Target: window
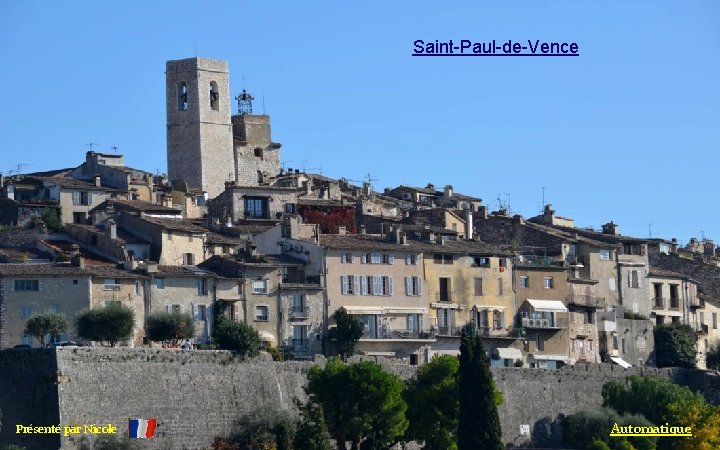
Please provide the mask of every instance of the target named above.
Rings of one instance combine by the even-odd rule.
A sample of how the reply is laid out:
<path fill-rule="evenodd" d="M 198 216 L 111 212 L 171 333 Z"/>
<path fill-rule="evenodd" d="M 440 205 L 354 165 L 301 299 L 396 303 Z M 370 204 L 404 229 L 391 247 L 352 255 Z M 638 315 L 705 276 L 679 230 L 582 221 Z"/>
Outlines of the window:
<path fill-rule="evenodd" d="M 632 288 L 639 288 L 640 286 L 640 282 L 639 271 L 637 270 L 632 270 L 629 272 L 628 279 L 628 286 Z"/>
<path fill-rule="evenodd" d="M 536 334 L 535 337 L 535 343 L 536 351 L 543 351 L 544 349 L 544 343 L 540 334 Z"/>
<path fill-rule="evenodd" d="M 341 275 L 341 293 L 347 295 L 355 295 L 359 294 L 360 290 L 360 277 L 356 275 Z"/>
<path fill-rule="evenodd" d="M 552 289 L 554 286 L 554 284 L 553 277 L 544 277 L 544 287 L 548 289 Z"/>
<path fill-rule="evenodd" d="M 183 256 L 183 265 L 194 265 L 194 255 L 191 253 L 184 253 Z"/>
<path fill-rule="evenodd" d="M 490 258 L 486 257 L 473 257 L 473 265 L 480 267 L 490 267 Z"/>
<path fill-rule="evenodd" d="M 303 325 L 293 325 L 293 331 L 292 344 L 295 349 L 306 349 L 308 345 L 307 332 L 307 326 Z"/>
<path fill-rule="evenodd" d="M 15 291 L 39 291 L 39 280 L 15 280 L 14 284 L 15 288 Z"/>
<path fill-rule="evenodd" d="M 674 284 L 670 284 L 669 286 L 670 290 L 670 308 L 673 309 L 679 309 L 680 304 L 679 299 L 679 285 Z"/>
<path fill-rule="evenodd" d="M 168 230 L 167 233 L 168 240 L 173 240 L 173 235 L 171 230 Z"/>
<path fill-rule="evenodd" d="M 477 296 L 482 296 L 483 294 L 483 279 L 479 277 L 475 277 L 477 278 L 474 278 L 474 295 Z"/>
<path fill-rule="evenodd" d="M 60 314 L 61 309 L 60 306 L 61 305 L 55 304 L 53 305 L 51 305 L 49 309 L 49 312 L 53 314 Z"/>
<path fill-rule="evenodd" d="M 178 111 L 186 111 L 188 108 L 188 93 L 187 86 L 185 82 L 180 82 L 178 86 L 178 91 L 177 89 L 178 97 Z"/>
<path fill-rule="evenodd" d="M 269 307 L 265 305 L 257 305 L 255 308 L 255 321 L 268 321 L 269 319 Z"/>
<path fill-rule="evenodd" d="M 295 313 L 302 313 L 306 310 L 305 309 L 304 295 L 296 293 L 292 294 L 292 311 Z"/>
<path fill-rule="evenodd" d="M 164 289 L 165 287 L 165 279 L 163 278 L 156 278 L 156 285 L 157 289 Z"/>
<path fill-rule="evenodd" d="M 22 308 L 22 318 L 29 318 L 32 314 L 32 309 L 30 306 L 24 305 Z"/>
<path fill-rule="evenodd" d="M 375 276 L 373 286 L 373 295 L 383 295 L 388 296 L 393 295 L 393 281 L 392 277 L 388 276 Z"/>
<path fill-rule="evenodd" d="M 263 279 L 264 280 L 256 280 L 252 281 L 252 293 L 255 294 L 267 294 L 267 280 Z"/>
<path fill-rule="evenodd" d="M 504 258 L 499 258 L 499 270 L 500 272 L 504 272 L 506 270 L 507 266 L 507 260 Z"/>
<path fill-rule="evenodd" d="M 610 250 L 600 250 L 599 254 L 600 258 L 600 260 L 604 260 L 606 261 L 610 260 Z"/>
<path fill-rule="evenodd" d="M 33 338 L 34 337 L 25 335 L 26 336 L 22 336 L 21 340 L 21 344 L 25 345 L 32 346 L 33 342 Z"/>
<path fill-rule="evenodd" d="M 418 296 L 422 295 L 422 284 L 423 280 L 419 277 L 409 276 L 405 277 L 406 285 L 406 294 L 409 296 Z"/>
<path fill-rule="evenodd" d="M 119 280 L 112 278 L 106 278 L 104 281 L 103 291 L 104 290 L 116 291 L 119 290 L 121 286 L 118 281 L 120 281 Z"/>
<path fill-rule="evenodd" d="M 621 343 L 622 353 L 625 354 L 627 353 L 626 341 L 624 337 L 621 338 Z"/>
<path fill-rule="evenodd" d="M 636 345 L 637 349 L 642 350 L 644 350 L 646 347 L 646 340 L 645 336 L 637 336 L 636 339 Z"/>
<path fill-rule="evenodd" d="M 659 246 L 659 252 L 660 254 L 669 255 L 670 253 L 670 246 L 669 244 L 661 243 Z"/>
<path fill-rule="evenodd" d="M 390 253 L 390 254 L 377 253 L 373 252 L 374 253 L 363 253 L 361 256 L 361 263 L 378 264 L 394 264 L 394 254 Z"/>
<path fill-rule="evenodd" d="M 520 276 L 519 279 L 519 283 L 520 287 L 525 288 L 529 288 L 529 277 L 527 276 Z"/>
<path fill-rule="evenodd" d="M 498 278 L 498 295 L 501 296 L 503 295 L 503 280 L 502 278 Z"/>
<path fill-rule="evenodd" d="M 587 314 L 587 323 L 589 324 L 593 324 L 595 321 L 594 316 L 596 314 L 592 311 L 588 311 Z"/>
<path fill-rule="evenodd" d="M 198 295 L 208 295 L 208 293 L 207 278 L 198 278 L 197 281 L 197 287 Z"/>
<path fill-rule="evenodd" d="M 84 206 L 92 205 L 92 193 L 85 191 L 72 191 L 72 199 L 73 205 L 86 205 Z"/>
<path fill-rule="evenodd" d="M 220 96 L 217 83 L 215 81 L 211 81 L 210 84 L 209 96 L 211 109 L 218 111 L 219 109 L 219 100 Z"/>
<path fill-rule="evenodd" d="M 254 156 L 262 159 L 263 157 L 263 149 L 261 148 L 255 148 L 254 151 Z"/>
<path fill-rule="evenodd" d="M 715 313 L 712 313 L 712 328 L 714 329 L 718 329 L 718 326 L 717 313 L 713 312 Z"/>
<path fill-rule="evenodd" d="M 433 259 L 435 264 L 453 264 L 453 255 L 449 254 L 434 254 L 434 255 Z"/>
<path fill-rule="evenodd" d="M 268 203 L 268 198 L 249 197 L 245 197 L 245 216 L 249 218 L 258 219 L 265 219 L 269 218 L 267 205 Z"/>
<path fill-rule="evenodd" d="M 140 295 L 141 293 L 141 291 L 140 282 L 136 281 L 135 284 L 135 289 L 136 295 Z"/>
<path fill-rule="evenodd" d="M 406 265 L 417 265 L 418 263 L 418 255 L 413 254 L 409 254 L 407 255 L 406 256 Z"/>
<path fill-rule="evenodd" d="M 195 320 L 203 321 L 207 320 L 208 316 L 207 314 L 208 308 L 206 305 L 196 305 L 195 308 Z"/>
<path fill-rule="evenodd" d="M 493 325 L 495 330 L 499 330 L 503 329 L 504 325 L 503 314 L 500 310 L 496 310 L 494 311 L 493 312 Z"/>
<path fill-rule="evenodd" d="M 354 263 L 354 258 L 353 254 L 348 252 L 349 253 L 342 253 L 341 256 L 341 263 Z"/>

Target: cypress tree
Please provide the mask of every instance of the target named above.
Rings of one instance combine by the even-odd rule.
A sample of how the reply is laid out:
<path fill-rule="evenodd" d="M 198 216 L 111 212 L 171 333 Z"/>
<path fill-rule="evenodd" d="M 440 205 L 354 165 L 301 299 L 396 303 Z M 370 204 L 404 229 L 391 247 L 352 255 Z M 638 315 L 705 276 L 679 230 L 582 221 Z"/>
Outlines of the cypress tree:
<path fill-rule="evenodd" d="M 459 384 L 459 401 L 458 450 L 503 450 L 500 422 L 495 401 L 495 391 L 488 359 L 485 353 L 480 337 L 476 335 L 474 326 L 470 325 L 464 328 L 462 332 L 460 351 Z"/>

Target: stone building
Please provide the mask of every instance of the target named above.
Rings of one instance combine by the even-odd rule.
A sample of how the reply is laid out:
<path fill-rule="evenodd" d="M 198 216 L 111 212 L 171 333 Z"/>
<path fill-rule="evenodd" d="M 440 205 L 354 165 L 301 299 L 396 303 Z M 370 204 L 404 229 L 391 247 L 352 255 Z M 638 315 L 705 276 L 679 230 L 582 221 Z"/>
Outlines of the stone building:
<path fill-rule="evenodd" d="M 219 195 L 208 202 L 208 218 L 211 223 L 215 223 L 221 226 L 235 224 L 241 221 L 256 221 L 279 220 L 287 213 L 295 213 L 297 209 L 297 189 L 292 188 L 261 186 L 237 186 L 233 183 L 228 183 L 226 189 Z"/>
<path fill-rule="evenodd" d="M 141 200 L 151 203 L 154 199 L 154 178 L 152 173 L 126 166 L 123 155 L 115 153 L 99 153 L 92 151 L 87 151 L 85 162 L 70 172 L 69 176 L 75 179 L 95 183 L 98 178 L 101 185 L 128 193 L 131 199 Z"/>

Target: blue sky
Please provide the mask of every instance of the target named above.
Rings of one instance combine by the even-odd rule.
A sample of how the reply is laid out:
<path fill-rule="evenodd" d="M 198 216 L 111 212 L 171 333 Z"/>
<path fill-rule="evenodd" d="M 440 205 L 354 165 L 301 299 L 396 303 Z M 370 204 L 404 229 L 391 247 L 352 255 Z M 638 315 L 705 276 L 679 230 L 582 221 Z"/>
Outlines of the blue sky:
<path fill-rule="evenodd" d="M 0 83 L 5 89 L 0 116 L 0 170 L 5 173 L 24 162 L 26 172 L 75 166 L 82 162 L 89 141 L 103 152 L 116 145 L 132 167 L 166 172 L 164 61 L 196 56 L 229 60 L 233 94 L 245 87 L 256 95 L 255 112 L 264 109 L 272 118 L 274 140 L 282 143 L 285 165 L 360 181 L 370 173 L 376 188 L 399 185 L 453 184 L 456 191 L 479 196 L 493 209 L 499 193 L 515 212 L 528 217 L 538 213 L 542 200 L 542 189 L 559 214 L 575 218 L 579 226 L 597 226 L 613 219 L 623 234 L 647 236 L 650 222 L 654 236 L 675 237 L 684 242 L 701 233 L 720 241 L 720 215 L 716 185 L 720 136 L 720 1 L 678 1 L 376 2 L 245 2 L 133 1 L 111 2 L 40 2 L 7 0 L 0 3 Z M 411 58 L 415 39 L 578 42 L 580 58 Z"/>

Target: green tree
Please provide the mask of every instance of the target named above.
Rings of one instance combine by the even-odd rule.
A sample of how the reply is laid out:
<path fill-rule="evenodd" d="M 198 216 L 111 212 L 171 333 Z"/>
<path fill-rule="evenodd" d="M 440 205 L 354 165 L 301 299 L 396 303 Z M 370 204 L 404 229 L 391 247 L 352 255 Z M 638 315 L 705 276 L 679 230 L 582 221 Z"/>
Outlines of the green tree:
<path fill-rule="evenodd" d="M 692 431 L 692 437 L 688 437 L 680 439 L 674 439 L 672 443 L 674 450 L 716 450 L 720 448 L 720 408 L 707 403 L 701 398 L 685 399 L 672 403 L 667 407 L 668 415 L 672 420 L 672 426 L 690 427 Z"/>
<path fill-rule="evenodd" d="M 711 348 L 707 350 L 706 355 L 706 365 L 708 369 L 716 370 L 720 370 L 720 342 L 716 342 Z"/>
<path fill-rule="evenodd" d="M 182 340 L 193 338 L 195 332 L 195 324 L 191 315 L 180 313 L 157 313 L 148 316 L 146 319 L 145 328 L 147 337 L 152 341 L 162 342 L 166 342 L 176 347 Z"/>
<path fill-rule="evenodd" d="M 48 313 L 48 314 L 36 316 L 31 318 L 27 321 L 24 333 L 36 338 L 41 346 L 45 346 L 54 340 L 58 339 L 60 335 L 66 332 L 68 328 L 67 320 L 61 314 Z M 50 341 L 45 343 L 45 336 L 50 335 Z"/>
<path fill-rule="evenodd" d="M 475 327 L 471 325 L 463 328 L 461 337 L 458 384 L 459 399 L 458 450 L 499 450 L 503 449 L 500 422 L 497 410 L 495 389 L 490 369 L 489 362 L 480 338 L 475 331 Z"/>
<path fill-rule="evenodd" d="M 295 450 L 332 450 L 332 446 L 330 440 L 330 435 L 325 424 L 324 415 L 321 407 L 315 403 L 309 402 L 303 405 L 296 401 L 300 416 L 293 442 Z"/>
<path fill-rule="evenodd" d="M 132 309 L 123 305 L 112 304 L 105 307 L 86 311 L 80 314 L 76 319 L 77 333 L 81 338 L 92 341 L 98 341 L 105 345 L 115 347 L 118 341 L 126 340 L 132 337 L 134 325 L 134 313 Z"/>
<path fill-rule="evenodd" d="M 336 441 L 338 450 L 346 450 L 345 444 L 349 439 L 352 443 L 352 450 L 363 448 L 382 446 L 388 448 L 402 437 L 408 425 L 405 413 L 407 406 L 402 398 L 403 382 L 396 376 L 384 371 L 377 363 L 366 361 L 346 365 L 338 358 L 331 358 L 323 369 L 315 365 L 309 370 L 307 391 L 312 402 L 321 406 L 329 432 Z M 360 446 L 370 437 L 370 442 L 362 447 Z"/>
<path fill-rule="evenodd" d="M 258 356 L 261 344 L 259 333 L 249 325 L 245 323 L 238 322 L 223 318 L 219 322 L 214 331 L 214 340 L 220 349 L 236 351 L 242 358 Z"/>
<path fill-rule="evenodd" d="M 656 359 L 656 363 L 658 367 L 672 367 L 695 368 L 697 360 L 696 341 L 696 336 L 694 331 L 689 325 L 676 323 L 670 323 L 657 326 L 654 331 Z"/>
<path fill-rule="evenodd" d="M 608 444 L 611 449 L 621 448 L 626 444 L 631 444 L 639 449 L 650 450 L 656 448 L 656 439 L 649 437 L 639 437 L 627 439 L 623 437 L 608 437 L 615 424 L 622 426 L 628 425 L 637 426 L 652 426 L 651 422 L 641 415 L 637 414 L 629 414 L 621 415 L 611 408 L 602 408 L 595 410 L 578 412 L 564 418 L 561 422 L 563 444 L 570 448 L 589 448 L 593 442 L 598 441 Z"/>
<path fill-rule="evenodd" d="M 459 361 L 456 356 L 444 355 L 434 358 L 431 362 L 420 367 L 415 378 L 409 380 L 404 396 L 408 406 L 407 416 L 409 424 L 406 439 L 425 443 L 424 450 L 457 450 L 456 441 L 459 407 L 457 378 L 459 367 Z"/>
<path fill-rule="evenodd" d="M 53 231 L 60 231 L 63 229 L 63 225 L 59 215 L 59 211 L 52 209 L 48 207 L 43 208 L 43 213 L 41 217 L 42 220 L 45 224 L 48 230 Z"/>
<path fill-rule="evenodd" d="M 333 314 L 332 319 L 336 322 L 336 327 L 331 330 L 330 338 L 334 343 L 336 351 L 340 358 L 344 361 L 353 354 L 355 345 L 362 336 L 364 331 L 364 325 L 347 313 L 345 309 L 340 308 Z"/>

